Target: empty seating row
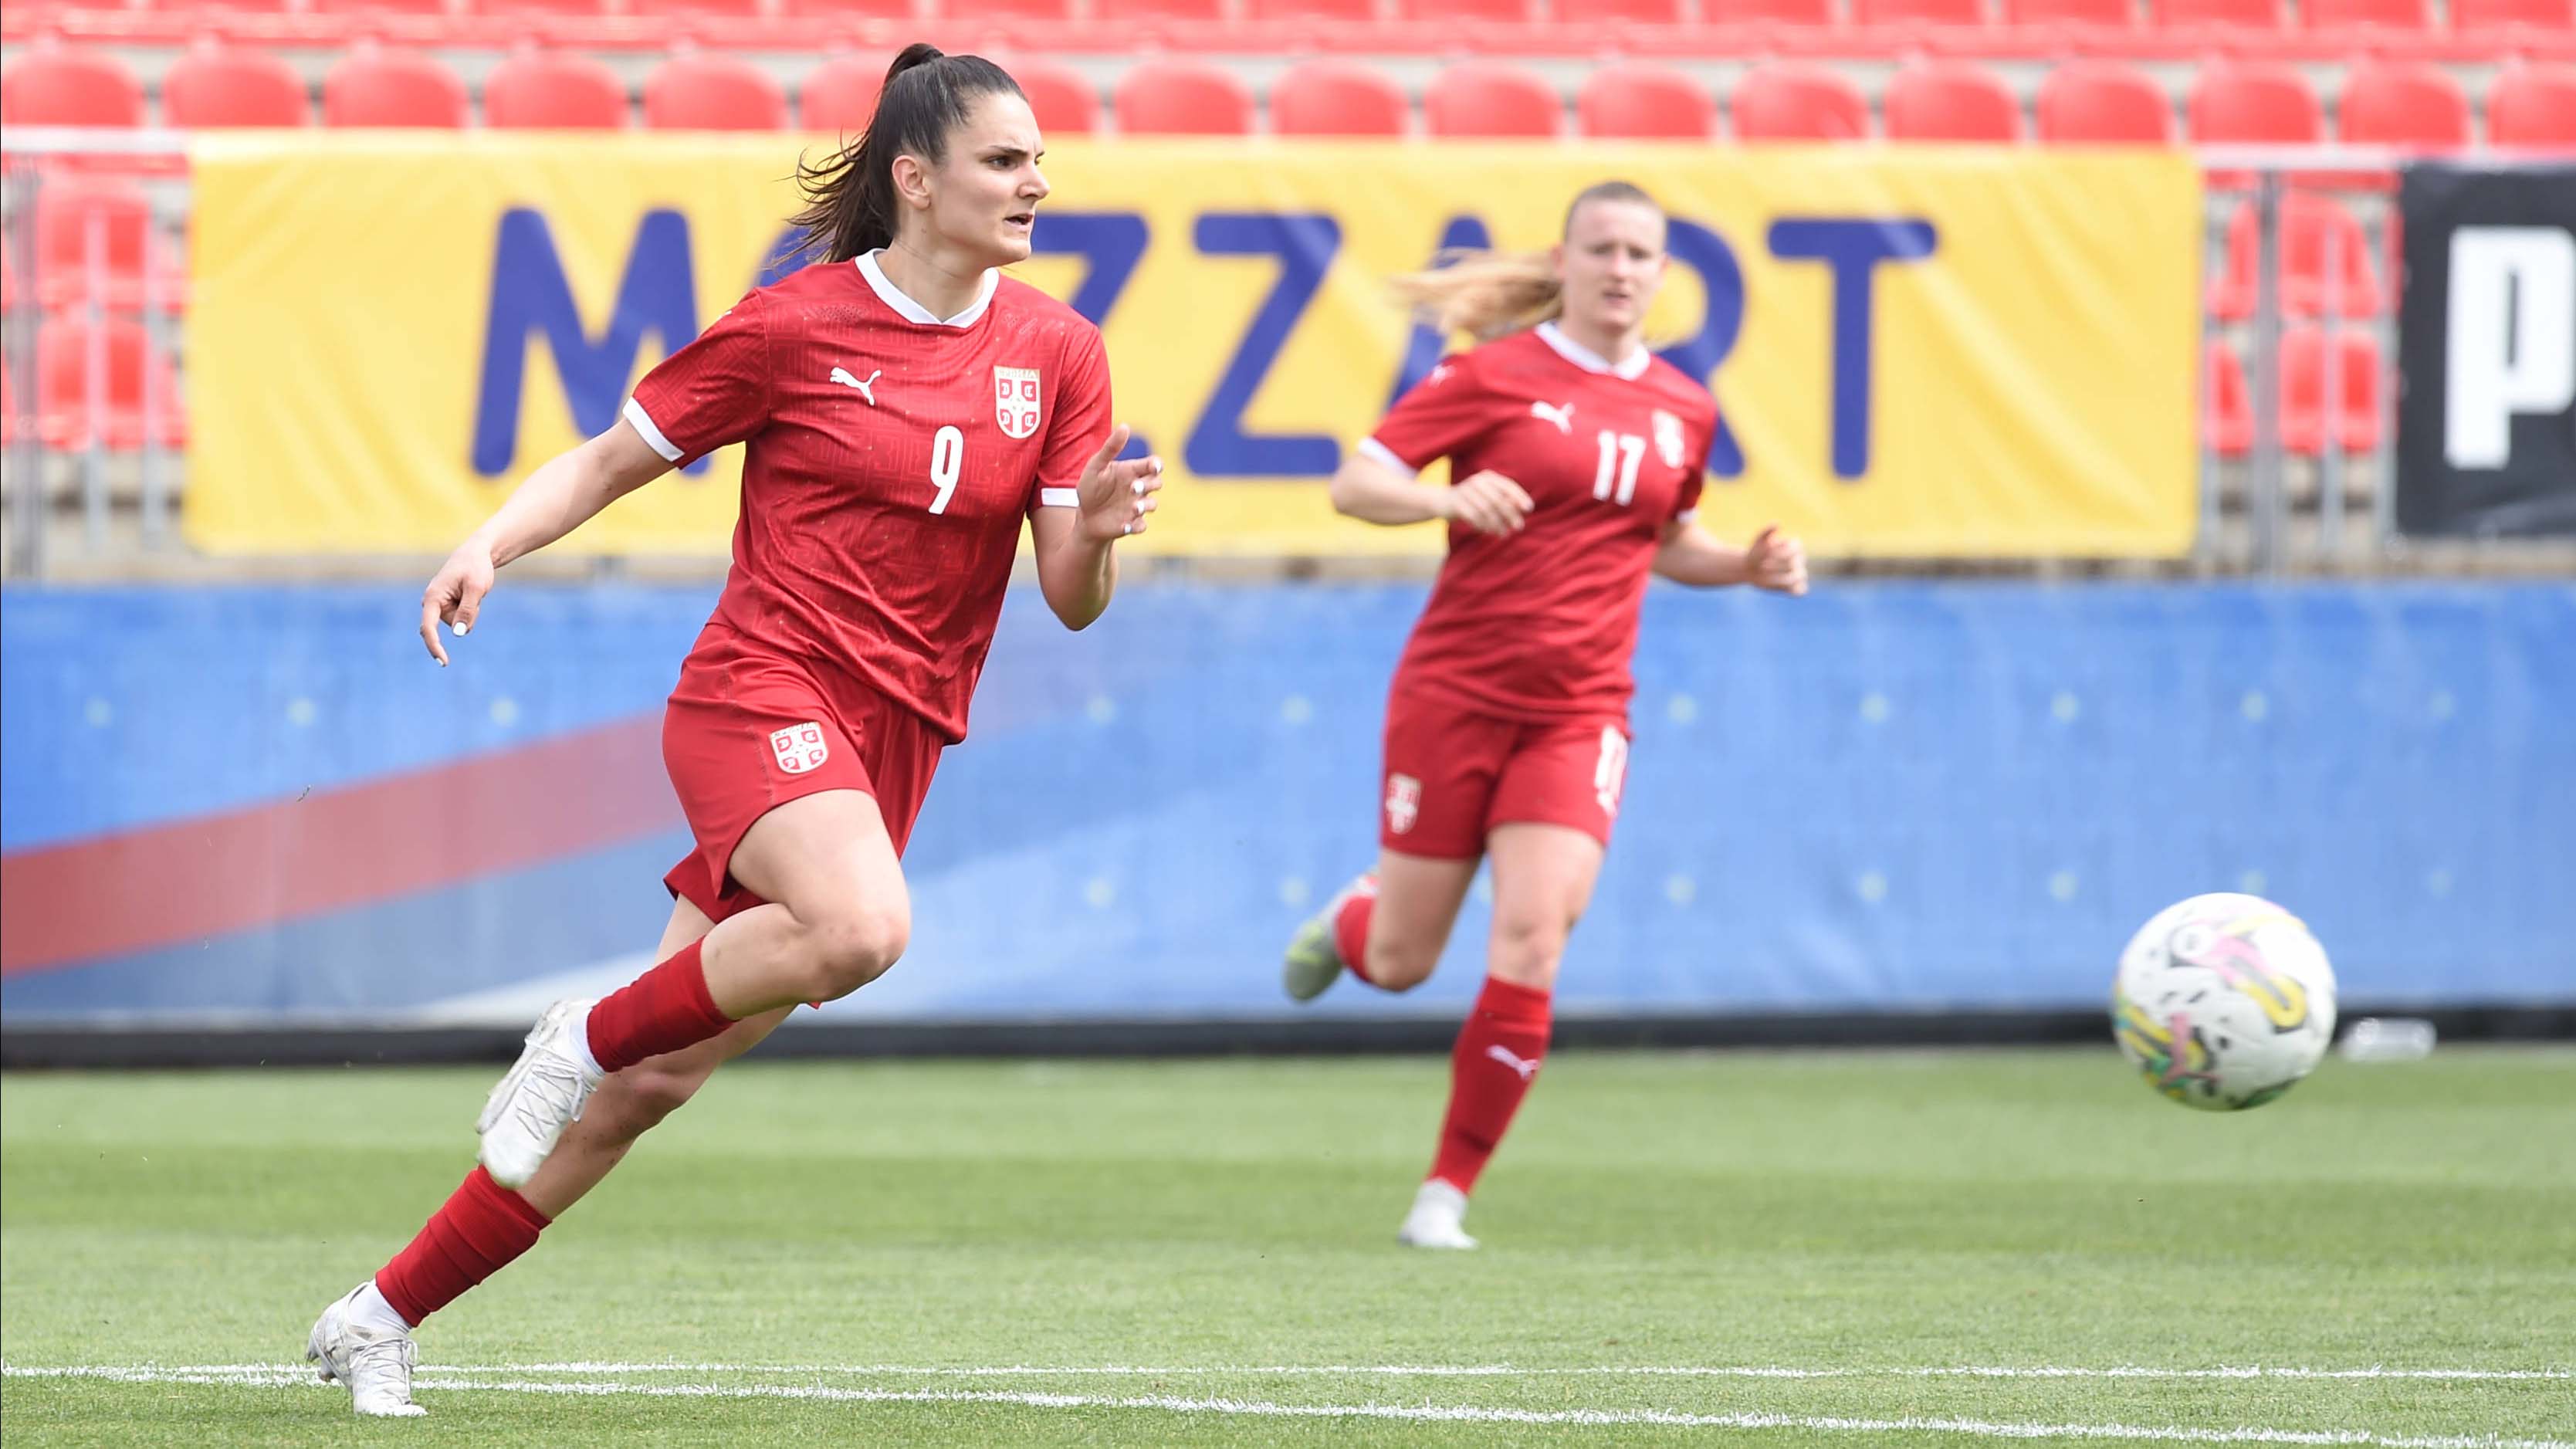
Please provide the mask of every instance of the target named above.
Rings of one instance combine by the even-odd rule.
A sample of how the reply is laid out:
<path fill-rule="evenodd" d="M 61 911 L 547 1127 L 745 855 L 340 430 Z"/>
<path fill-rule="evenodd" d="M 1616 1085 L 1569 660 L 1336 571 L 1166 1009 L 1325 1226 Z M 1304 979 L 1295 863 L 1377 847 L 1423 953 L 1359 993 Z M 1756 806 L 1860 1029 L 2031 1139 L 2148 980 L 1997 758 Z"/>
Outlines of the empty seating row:
<path fill-rule="evenodd" d="M 2291 456 L 2318 457 L 2333 449 L 2350 455 L 2375 452 L 2383 436 L 2381 413 L 2385 356 L 2374 333 L 2303 325 L 2284 330 L 2277 361 L 2279 443 Z M 2252 452 L 2256 419 L 2246 363 L 2236 348 L 2221 339 L 2211 339 L 2205 352 L 2203 439 L 2221 459 L 2242 459 Z"/>
<path fill-rule="evenodd" d="M 1833 67 L 1781 61 L 1748 70 L 1730 94 L 1731 134 L 1746 140 L 1834 140 L 1872 137 L 1917 141 L 2162 144 L 2181 136 L 2197 143 L 2306 144 L 2329 142 L 2443 151 L 2477 141 L 2470 97 L 2447 69 L 2399 58 L 2356 62 L 2340 90 L 2330 128 L 2323 98 L 2299 68 L 2262 62 L 2212 61 L 2193 77 L 2177 128 L 2173 101 L 2150 75 L 2114 61 L 2073 61 L 2051 70 L 2029 110 L 1999 76 L 1968 61 L 1920 60 L 1900 68 L 1885 85 L 1879 117 L 1854 79 Z M 667 58 L 642 84 L 642 124 L 657 129 L 856 131 L 871 114 L 884 63 L 876 55 L 839 54 L 806 73 L 793 101 L 771 73 L 739 57 L 694 50 Z M 456 72 L 428 54 L 362 43 L 334 64 L 320 85 L 320 121 L 329 126 L 457 127 L 474 123 L 474 98 Z M 281 58 L 207 41 L 172 63 L 161 78 L 161 119 L 173 126 L 301 126 L 314 118 L 304 79 Z M 633 124 L 635 107 L 620 76 L 595 56 L 526 47 L 494 67 L 481 86 L 481 122 L 501 128 L 616 129 Z M 1261 128 L 1254 90 L 1233 68 L 1186 58 L 1154 57 L 1131 64 L 1113 86 L 1106 117 L 1127 134 L 1249 134 Z M 148 114 L 142 82 L 110 53 L 40 44 L 10 64 L 0 116 L 9 125 L 139 126 Z M 1507 61 L 1465 60 L 1436 72 L 1421 94 L 1421 129 L 1437 137 L 1549 137 L 1569 130 L 1566 100 L 1545 77 Z M 1386 72 L 1360 61 L 1318 58 L 1289 68 L 1268 91 L 1268 130 L 1283 135 L 1404 135 L 1415 128 L 1413 98 Z M 1684 72 L 1649 62 L 1613 62 L 1592 69 L 1573 98 L 1571 130 L 1589 137 L 1695 139 L 1719 134 L 1718 99 Z M 2576 148 L 2576 68 L 2516 65 L 2499 70 L 2486 93 L 2486 141 L 2501 147 Z M 1011 62 L 1047 132 L 1079 135 L 1103 127 L 1099 92 L 1079 71 L 1027 57 Z"/>

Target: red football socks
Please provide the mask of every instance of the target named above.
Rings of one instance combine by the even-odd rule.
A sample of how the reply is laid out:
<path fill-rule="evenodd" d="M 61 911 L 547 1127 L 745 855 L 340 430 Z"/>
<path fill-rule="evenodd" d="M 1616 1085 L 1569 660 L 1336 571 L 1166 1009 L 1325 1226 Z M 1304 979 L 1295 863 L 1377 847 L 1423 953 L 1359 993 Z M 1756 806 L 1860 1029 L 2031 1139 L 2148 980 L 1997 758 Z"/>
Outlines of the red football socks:
<path fill-rule="evenodd" d="M 1378 890 L 1374 878 L 1363 878 L 1358 889 L 1354 890 L 1344 902 L 1334 920 L 1334 947 L 1349 972 L 1360 981 L 1375 985 L 1366 972 L 1366 945 Z"/>
<path fill-rule="evenodd" d="M 645 1059 L 693 1045 L 722 1033 L 734 1023 L 714 1005 L 702 965 L 702 942 L 692 942 L 627 985 L 597 1002 L 588 1015 L 587 1038 L 592 1056 L 604 1073 L 612 1074 Z"/>
<path fill-rule="evenodd" d="M 501 1187 L 478 1165 L 411 1242 L 374 1276 L 377 1289 L 398 1314 L 414 1327 L 532 1247 L 549 1220 L 522 1197 Z"/>
<path fill-rule="evenodd" d="M 1551 1020 L 1551 993 L 1489 977 L 1452 1051 L 1453 1090 L 1431 1176 L 1470 1194 L 1528 1091 L 1548 1045 Z"/>

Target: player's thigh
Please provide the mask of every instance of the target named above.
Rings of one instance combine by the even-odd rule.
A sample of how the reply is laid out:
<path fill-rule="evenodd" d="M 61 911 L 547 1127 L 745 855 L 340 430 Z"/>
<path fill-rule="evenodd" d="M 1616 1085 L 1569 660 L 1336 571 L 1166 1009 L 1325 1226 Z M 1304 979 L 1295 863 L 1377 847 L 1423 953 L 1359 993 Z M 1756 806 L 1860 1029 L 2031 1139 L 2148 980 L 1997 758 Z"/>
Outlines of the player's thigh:
<path fill-rule="evenodd" d="M 896 850 L 872 795 L 854 789 L 832 789 L 797 797 L 767 811 L 746 830 L 730 856 L 729 872 L 743 887 L 763 900 L 784 905 L 801 922 L 813 927 L 866 921 L 870 928 L 908 934 L 910 918 L 909 896 Z"/>
<path fill-rule="evenodd" d="M 1429 975 L 1446 945 L 1479 863 L 1475 858 L 1424 857 L 1382 849 L 1377 868 L 1379 890 L 1371 913 L 1368 949 L 1372 958 L 1389 964 L 1404 979 L 1380 983 L 1392 986 L 1408 985 Z"/>
<path fill-rule="evenodd" d="M 1603 842 L 1581 829 L 1553 823 L 1519 822 L 1497 825 L 1489 836 L 1488 849 L 1493 865 L 1495 899 L 1491 961 L 1495 973 L 1533 987 L 1552 987 L 1556 960 L 1565 938 L 1588 906 L 1605 854 Z"/>

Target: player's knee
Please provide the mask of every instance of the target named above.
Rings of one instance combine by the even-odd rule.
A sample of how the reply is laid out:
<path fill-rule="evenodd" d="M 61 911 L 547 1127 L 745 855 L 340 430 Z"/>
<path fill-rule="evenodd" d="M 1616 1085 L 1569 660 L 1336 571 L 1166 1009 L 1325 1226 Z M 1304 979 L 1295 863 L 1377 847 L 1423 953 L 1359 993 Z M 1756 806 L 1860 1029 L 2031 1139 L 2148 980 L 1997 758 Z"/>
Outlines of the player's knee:
<path fill-rule="evenodd" d="M 854 906 L 832 913 L 814 924 L 812 932 L 816 1000 L 836 999 L 869 984 L 890 968 L 908 946 L 910 922 L 907 904 L 885 906 Z"/>
<path fill-rule="evenodd" d="M 1431 976 L 1438 962 L 1438 949 L 1417 943 L 1397 941 L 1383 942 L 1372 940 L 1367 949 L 1367 979 L 1371 984 L 1389 992 L 1403 992 L 1421 984 Z"/>
<path fill-rule="evenodd" d="M 1497 918 L 1494 929 L 1494 966 L 1511 974 L 1509 978 L 1537 985 L 1535 978 L 1552 978 L 1570 932 L 1571 922 L 1556 914 L 1540 912 L 1507 912 Z"/>

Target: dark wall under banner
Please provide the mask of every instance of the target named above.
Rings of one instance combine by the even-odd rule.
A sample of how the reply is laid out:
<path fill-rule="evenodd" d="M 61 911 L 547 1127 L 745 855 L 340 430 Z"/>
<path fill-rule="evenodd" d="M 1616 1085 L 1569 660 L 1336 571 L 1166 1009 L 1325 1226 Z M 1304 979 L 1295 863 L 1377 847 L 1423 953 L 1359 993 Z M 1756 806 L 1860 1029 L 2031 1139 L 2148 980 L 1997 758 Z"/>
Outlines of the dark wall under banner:
<path fill-rule="evenodd" d="M 2407 170 L 2400 190 L 2405 272 L 2399 323 L 2398 524 L 2404 534 L 2489 537 L 2576 536 L 2576 166 L 2483 169 L 2424 164 Z"/>

